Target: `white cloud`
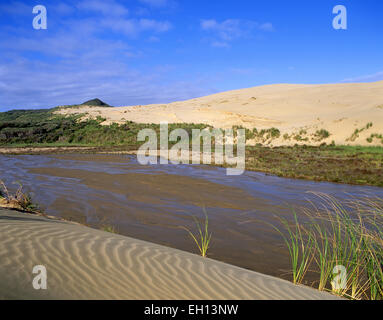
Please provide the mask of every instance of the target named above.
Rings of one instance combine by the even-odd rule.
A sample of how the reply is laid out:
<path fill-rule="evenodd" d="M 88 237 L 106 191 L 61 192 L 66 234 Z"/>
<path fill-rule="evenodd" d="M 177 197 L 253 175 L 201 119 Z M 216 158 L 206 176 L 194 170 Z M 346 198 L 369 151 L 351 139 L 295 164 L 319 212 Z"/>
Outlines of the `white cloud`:
<path fill-rule="evenodd" d="M 369 82 L 382 81 L 383 79 L 383 71 L 381 71 L 373 74 L 361 76 L 350 78 L 345 79 L 340 82 Z"/>
<path fill-rule="evenodd" d="M 227 42 L 219 41 L 213 41 L 211 44 L 211 46 L 219 48 L 225 48 L 229 47 L 229 44 Z"/>
<path fill-rule="evenodd" d="M 273 27 L 272 23 L 264 23 L 260 25 L 259 28 L 261 30 L 266 31 L 270 31 L 268 32 L 274 31 L 274 27 Z"/>
<path fill-rule="evenodd" d="M 200 83 L 196 79 L 184 82 L 168 81 L 169 67 L 164 68 L 158 67 L 146 72 L 133 69 L 125 63 L 115 60 L 111 55 L 106 59 L 100 60 L 94 57 L 87 58 L 86 56 L 65 60 L 55 64 L 51 64 L 23 59 L 17 59 L 12 63 L 0 64 L 1 79 L 0 84 L 0 111 L 11 108 L 31 108 L 52 107 L 64 104 L 76 104 L 97 97 L 112 105 L 118 106 L 169 102 L 197 97 L 212 93 L 207 89 L 208 83 Z"/>
<path fill-rule="evenodd" d="M 103 27 L 107 28 L 116 32 L 120 32 L 126 35 L 131 36 L 136 36 L 143 32 L 147 31 L 151 31 L 155 33 L 162 33 L 170 30 L 172 27 L 171 23 L 167 21 L 160 21 L 149 19 L 114 19 L 108 18 L 110 19 L 103 19 L 99 22 Z"/>
<path fill-rule="evenodd" d="M 147 19 L 140 19 L 138 22 L 139 27 L 143 30 L 152 30 L 156 32 L 165 32 L 171 29 L 171 27 L 172 27 L 170 23 L 166 21 L 159 21 Z"/>
<path fill-rule="evenodd" d="M 168 0 L 138 0 L 142 3 L 153 7 L 164 7 L 170 4 L 172 2 Z"/>
<path fill-rule="evenodd" d="M 56 13 L 57 13 L 61 15 L 68 15 L 73 13 L 75 9 L 73 6 L 70 6 L 67 4 L 61 2 L 57 4 L 52 8 Z"/>
<path fill-rule="evenodd" d="M 18 1 L 12 1 L 14 2 L 9 2 L 6 4 L 2 3 L 0 6 L 0 16 L 1 14 L 12 15 L 31 15 L 32 11 L 32 6 L 26 4 Z"/>
<path fill-rule="evenodd" d="M 160 38 L 153 36 L 152 36 L 148 38 L 148 41 L 153 43 L 160 42 Z"/>
<path fill-rule="evenodd" d="M 134 42 L 125 38 L 141 35 L 150 41 L 158 41 L 159 34 L 169 31 L 172 27 L 171 22 L 133 16 L 134 12 L 125 7 L 123 1 L 84 0 L 72 6 L 60 5 L 53 9 L 57 16 L 52 20 L 49 32 L 26 32 L 23 27 L 14 27 L 0 30 L 0 111 L 12 108 L 36 108 L 78 103 L 94 97 L 98 97 L 113 105 L 127 105 L 157 103 L 188 99 L 212 93 L 210 86 L 212 82 L 192 76 L 185 83 L 176 80 L 168 74 L 180 72 L 175 66 L 156 66 L 151 59 L 146 66 L 135 69 L 135 58 L 146 56 L 149 52 L 133 46 Z M 15 7 L 8 8 L 7 13 L 22 14 L 23 10 L 32 17 L 31 8 L 20 3 Z M 105 33 L 118 33 L 123 36 L 105 37 Z M 80 15 L 71 16 L 72 9 L 76 11 L 81 10 Z"/>
<path fill-rule="evenodd" d="M 210 32 L 215 38 L 211 41 L 211 45 L 217 47 L 225 47 L 229 46 L 229 42 L 241 38 L 247 38 L 252 36 L 254 30 L 269 31 L 273 31 L 273 25 L 270 23 L 266 23 L 260 24 L 254 21 L 235 19 L 229 19 L 219 22 L 214 19 L 210 19 L 206 20 L 201 20 L 200 25 L 201 29 L 206 32 Z"/>
<path fill-rule="evenodd" d="M 83 0 L 77 4 L 77 8 L 86 11 L 98 12 L 104 14 L 102 15 L 111 16 L 122 16 L 126 15 L 130 12 L 127 8 L 113 0 L 104 1 L 100 0 Z"/>
<path fill-rule="evenodd" d="M 205 20 L 201 21 L 201 28 L 206 31 L 211 31 L 217 34 L 220 39 L 227 41 L 232 40 L 239 37 L 243 36 L 248 30 L 250 26 L 244 26 L 241 20 L 229 19 L 219 23 L 215 20 Z"/>
<path fill-rule="evenodd" d="M 191 79 L 184 83 L 169 79 L 169 72 L 177 73 L 177 68 L 172 69 L 168 66 L 164 67 L 155 65 L 145 68 L 135 69 L 133 60 L 146 54 L 136 50 L 125 40 L 106 39 L 98 36 L 98 28 L 103 28 L 98 19 L 84 19 L 75 23 L 66 19 L 58 32 L 39 34 L 35 37 L 20 36 L 16 31 L 11 35 L 0 30 L 0 90 L 0 111 L 16 108 L 33 108 L 50 107 L 62 104 L 74 104 L 97 97 L 113 105 L 130 105 L 168 102 L 196 97 L 212 93 L 207 89 L 210 83 L 199 84 L 197 79 Z M 158 23 L 154 20 L 142 20 L 131 20 L 133 33 L 142 32 L 154 33 L 163 32 L 169 28 L 168 23 Z M 34 56 L 46 56 L 50 58 L 44 60 L 32 58 Z M 115 21 L 121 21 L 123 18 L 116 18 Z M 31 51 L 39 53 L 31 55 Z"/>

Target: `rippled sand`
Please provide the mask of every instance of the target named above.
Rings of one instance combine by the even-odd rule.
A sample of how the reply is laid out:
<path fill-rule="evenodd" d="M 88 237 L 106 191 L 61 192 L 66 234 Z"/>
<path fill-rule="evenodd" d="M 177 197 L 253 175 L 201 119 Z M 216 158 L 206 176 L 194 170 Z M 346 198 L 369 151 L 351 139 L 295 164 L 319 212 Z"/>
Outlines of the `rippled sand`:
<path fill-rule="evenodd" d="M 219 262 L 181 251 L 118 235 L 100 231 L 76 224 L 7 210 L 0 209 L 0 299 L 332 299 L 336 297 L 306 287 L 296 286 L 286 281 Z M 34 265 L 44 265 L 47 269 L 48 290 L 35 290 L 32 286 L 33 275 L 32 270 Z"/>

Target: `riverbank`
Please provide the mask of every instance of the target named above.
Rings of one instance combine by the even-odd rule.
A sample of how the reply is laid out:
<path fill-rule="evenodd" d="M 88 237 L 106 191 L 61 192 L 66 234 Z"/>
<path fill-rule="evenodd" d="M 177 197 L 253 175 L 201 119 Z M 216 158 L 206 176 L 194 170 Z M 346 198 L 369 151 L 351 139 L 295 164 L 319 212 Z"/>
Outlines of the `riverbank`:
<path fill-rule="evenodd" d="M 337 297 L 307 287 L 294 285 L 286 281 L 181 251 L 118 235 L 100 231 L 69 222 L 48 219 L 44 217 L 0 209 L 0 241 L 2 245 L 0 249 L 0 299 L 181 299 L 295 299 L 336 299 Z M 32 270 L 35 265 L 44 265 L 47 270 L 47 290 L 35 290 L 32 286 L 33 275 Z"/>
<path fill-rule="evenodd" d="M 318 147 L 298 146 L 284 147 L 246 146 L 246 170 L 251 171 L 257 171 L 281 177 L 317 181 L 323 181 L 348 184 L 378 186 L 383 188 L 383 147 L 343 146 L 322 146 Z M 138 147 L 133 145 L 131 146 L 109 147 L 93 146 L 48 146 L 27 145 L 18 147 L 13 146 L 5 147 L 0 147 L 0 154 L 57 154 L 90 153 L 94 154 L 98 153 L 109 154 L 136 154 Z"/>

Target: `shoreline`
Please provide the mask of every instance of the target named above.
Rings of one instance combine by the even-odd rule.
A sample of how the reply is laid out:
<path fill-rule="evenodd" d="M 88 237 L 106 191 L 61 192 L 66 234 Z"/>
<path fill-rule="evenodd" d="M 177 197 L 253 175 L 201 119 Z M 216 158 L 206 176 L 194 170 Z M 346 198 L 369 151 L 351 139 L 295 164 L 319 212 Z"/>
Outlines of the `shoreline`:
<path fill-rule="evenodd" d="M 119 175 L 115 173 L 110 175 L 110 178 L 105 171 L 102 175 L 101 179 L 95 179 L 99 181 L 99 185 L 89 174 L 87 176 L 85 171 L 77 170 L 73 168 L 66 171 L 63 167 L 58 173 L 57 169 L 50 168 L 42 169 L 34 168 L 36 169 L 31 169 L 30 173 L 45 173 L 49 175 L 56 175 L 61 177 L 76 178 L 81 179 L 82 183 L 84 183 L 89 187 L 97 188 L 101 189 L 105 189 L 105 185 L 108 180 L 113 181 L 114 186 L 117 182 L 117 186 L 124 187 L 122 189 L 126 190 L 126 186 L 127 181 L 135 186 L 135 190 L 138 195 L 144 194 L 140 191 L 140 183 L 137 183 L 143 178 L 138 174 L 130 174 L 127 178 L 126 174 L 121 174 Z M 167 247 L 175 247 L 182 250 L 190 251 L 181 246 L 176 246 L 172 245 L 171 239 L 165 240 L 161 242 L 154 241 L 152 232 L 150 237 L 142 238 L 140 229 L 138 233 L 123 232 L 122 234 L 135 239 L 140 239 L 144 241 L 148 241 L 152 243 L 156 243 L 161 245 L 165 245 Z M 190 188 L 192 184 L 190 186 L 191 180 L 186 179 L 181 183 L 178 178 L 174 178 L 174 176 L 172 181 L 169 177 L 165 179 L 171 185 L 172 185 L 174 190 L 178 190 L 179 197 L 184 194 L 183 189 L 185 187 Z M 79 155 L 75 157 L 78 161 L 80 156 L 85 160 L 100 161 L 104 161 L 109 159 L 109 161 L 113 159 L 118 159 L 112 156 L 104 158 L 104 156 L 99 156 L 95 157 L 94 155 L 83 155 L 81 156 Z M 148 184 L 153 186 L 153 190 L 156 190 L 157 183 L 163 181 L 163 179 L 158 180 L 158 176 L 149 176 L 152 178 L 147 181 L 145 177 L 145 182 L 144 184 L 146 188 Z M 77 209 L 74 202 L 71 206 L 68 202 L 66 205 L 67 210 L 66 212 L 70 214 L 79 209 L 78 207 Z M 228 261 L 225 259 L 220 259 L 216 257 L 218 252 L 214 251 L 213 255 L 208 255 L 216 260 L 224 261 L 230 264 L 237 265 L 236 261 Z M 266 256 L 261 256 L 265 266 L 269 266 L 268 268 L 276 266 L 276 262 L 271 261 L 267 261 Z M 198 186 L 198 190 L 203 194 L 205 194 L 204 190 L 206 189 L 206 183 L 202 184 L 199 181 Z M 216 230 L 220 230 L 219 227 L 212 219 L 213 233 L 217 236 Z M 262 269 L 258 268 L 252 269 L 262 273 L 263 274 L 271 274 L 267 271 L 270 269 Z M 88 223 L 84 224 L 84 223 L 81 224 L 82 221 L 78 221 L 81 225 L 85 225 L 89 227 L 92 226 L 95 230 L 99 230 L 100 228 Z M 231 198 L 225 198 L 225 200 L 220 200 L 215 198 L 213 193 L 213 198 L 225 207 L 221 201 L 229 201 L 228 204 L 229 204 Z M 254 204 L 252 205 L 246 202 L 244 197 L 241 203 L 242 206 L 250 205 L 251 208 L 254 208 Z M 235 195 L 226 188 L 224 193 L 226 196 L 230 195 L 235 198 Z M 136 199 L 133 193 L 129 193 L 129 198 L 132 202 Z M 188 201 L 193 201 L 193 193 L 189 193 L 187 197 Z M 67 160 L 69 156 L 64 156 L 60 155 L 62 156 L 51 157 L 59 159 L 62 158 Z M 163 198 L 164 194 L 159 194 L 151 195 L 157 198 Z M 231 252 L 232 248 L 230 246 L 225 246 L 225 250 L 229 250 L 226 252 Z M 284 277 L 274 273 L 271 273 L 272 276 L 279 278 Z M 68 221 L 67 216 L 64 215 L 62 221 Z M 260 204 L 258 198 L 256 208 L 259 209 Z M 102 217 L 105 212 L 106 208 L 107 207 L 103 208 L 104 213 L 100 211 Z M 110 232 L 114 233 L 113 226 L 112 224 Z M 238 220 L 238 216 L 235 220 L 240 224 L 241 220 Z M 125 181 L 125 184 L 121 185 L 118 183 Z M 211 186 L 209 185 L 211 190 L 215 190 L 215 188 Z M 248 269 L 246 266 L 241 265 L 240 267 Z M 88 176 L 90 178 L 94 180 L 86 180 Z M 172 195 L 174 196 L 178 195 L 173 192 L 172 191 Z M 145 215 L 143 216 L 139 216 L 145 220 Z M 102 227 L 102 230 L 107 231 L 107 229 Z M 241 232 L 246 230 L 241 227 Z M 22 159 L 16 160 L 13 161 L 19 162 Z M 162 217 L 161 223 L 165 223 Z M 247 262 L 249 257 L 245 255 Z M 304 283 L 310 286 L 306 280 Z M 122 188 L 113 189 L 118 191 Z M 264 249 L 258 248 L 260 250 L 265 250 L 265 247 L 262 248 Z M 153 225 L 155 225 L 155 221 L 153 219 Z M 236 193 L 237 197 L 241 195 Z M 37 215 L 41 217 L 45 215 Z M 119 204 L 121 207 L 122 205 L 120 202 Z M 6 190 L 6 196 L 8 194 Z M 246 209 L 244 206 L 242 209 Z M 257 244 L 254 246 L 257 247 Z M 122 178 L 119 180 L 118 178 Z M 217 192 L 220 190 L 216 190 Z M 4 162 L 7 163 L 8 161 Z M 213 217 L 214 220 L 214 214 Z M 68 220 L 71 221 L 71 219 Z"/>
<path fill-rule="evenodd" d="M 131 238 L 94 229 L 67 221 L 53 220 L 44 217 L 2 209 L 0 209 L 0 241 L 4 244 L 0 252 L 0 298 L 7 299 L 109 299 L 197 300 L 201 299 L 234 300 L 281 300 L 340 299 L 339 297 L 308 287 L 293 284 L 284 280 L 178 250 Z M 34 290 L 30 282 L 34 265 L 45 265 L 48 273 L 48 290 Z M 12 257 L 18 256 L 17 260 L 10 264 Z"/>

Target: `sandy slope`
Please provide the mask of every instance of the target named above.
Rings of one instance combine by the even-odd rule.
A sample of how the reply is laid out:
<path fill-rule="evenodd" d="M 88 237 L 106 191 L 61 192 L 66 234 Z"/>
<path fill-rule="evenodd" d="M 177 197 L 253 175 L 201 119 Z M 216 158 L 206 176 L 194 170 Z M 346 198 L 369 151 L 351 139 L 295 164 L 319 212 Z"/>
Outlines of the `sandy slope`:
<path fill-rule="evenodd" d="M 352 144 L 371 145 L 365 140 L 373 133 L 383 134 L 383 81 L 372 83 L 309 85 L 281 84 L 263 86 L 226 92 L 195 99 L 167 104 L 129 107 L 109 108 L 84 107 L 79 109 L 66 109 L 59 111 L 64 114 L 75 113 L 88 113 L 88 117 L 102 116 L 107 119 L 106 124 L 113 122 L 121 123 L 127 120 L 143 123 L 158 123 L 165 121 L 172 123 L 205 123 L 221 128 L 229 127 L 233 125 L 240 125 L 250 128 L 255 127 L 259 129 L 277 127 L 284 134 L 298 134 L 301 129 L 307 130 L 307 134 L 302 134 L 302 138 L 308 137 L 310 141 L 301 143 L 316 144 L 312 139 L 312 134 L 321 129 L 327 129 L 332 135 L 326 140 L 320 141 L 330 143 L 334 140 L 338 144 Z M 362 132 L 355 141 L 346 141 L 356 129 L 360 129 L 370 122 L 374 123 L 371 128 Z M 295 139 L 285 139 L 281 138 L 270 143 L 274 145 L 298 143 Z M 381 145 L 381 142 L 376 139 L 372 144 Z"/>
<path fill-rule="evenodd" d="M 297 286 L 285 281 L 180 251 L 118 235 L 103 232 L 72 223 L 0 209 L 0 299 L 334 299 L 334 296 L 305 287 Z M 48 290 L 35 290 L 32 286 L 33 275 L 32 270 L 34 265 L 43 265 L 47 268 Z"/>

